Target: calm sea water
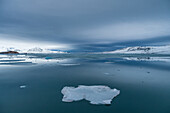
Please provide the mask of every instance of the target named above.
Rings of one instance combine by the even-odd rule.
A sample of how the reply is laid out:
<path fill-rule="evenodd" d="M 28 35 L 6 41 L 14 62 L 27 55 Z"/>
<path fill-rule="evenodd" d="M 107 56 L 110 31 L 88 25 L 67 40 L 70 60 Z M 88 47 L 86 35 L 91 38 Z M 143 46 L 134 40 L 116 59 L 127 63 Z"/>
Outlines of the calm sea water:
<path fill-rule="evenodd" d="M 88 54 L 71 54 L 67 55 L 47 54 L 31 54 L 29 55 L 10 55 L 12 56 L 2 55 L 0 57 L 0 113 L 170 113 L 170 62 L 168 55 L 158 56 L 154 55 L 150 56 L 146 55 L 138 55 L 134 56 L 126 55 L 110 55 Z M 72 86 L 76 87 L 79 85 L 105 85 L 111 88 L 115 88 L 120 90 L 120 95 L 113 99 L 111 106 L 99 105 L 93 105 L 85 100 L 69 103 L 62 102 L 62 98 L 61 89 L 66 86 Z M 20 86 L 25 86 L 25 88 L 21 88 Z"/>

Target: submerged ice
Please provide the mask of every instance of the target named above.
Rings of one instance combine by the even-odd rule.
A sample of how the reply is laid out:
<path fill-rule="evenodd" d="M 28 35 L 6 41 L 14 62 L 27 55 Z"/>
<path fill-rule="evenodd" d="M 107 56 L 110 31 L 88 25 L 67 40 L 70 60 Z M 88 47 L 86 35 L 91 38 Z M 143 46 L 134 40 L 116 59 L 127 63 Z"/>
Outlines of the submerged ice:
<path fill-rule="evenodd" d="M 62 89 L 61 93 L 64 95 L 62 101 L 65 102 L 69 102 L 78 101 L 84 99 L 88 101 L 90 101 L 91 104 L 111 104 L 112 99 L 118 95 L 119 95 L 120 91 L 116 89 L 111 89 L 110 87 L 106 86 L 87 86 L 81 85 L 76 88 L 74 87 L 67 87 L 67 86 Z"/>

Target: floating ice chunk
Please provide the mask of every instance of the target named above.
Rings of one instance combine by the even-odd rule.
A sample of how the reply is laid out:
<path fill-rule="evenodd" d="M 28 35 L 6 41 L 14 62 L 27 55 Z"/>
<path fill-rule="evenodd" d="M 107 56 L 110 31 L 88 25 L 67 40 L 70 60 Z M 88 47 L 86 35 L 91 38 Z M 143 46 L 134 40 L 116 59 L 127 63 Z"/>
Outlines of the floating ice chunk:
<path fill-rule="evenodd" d="M 84 99 L 90 101 L 91 104 L 111 104 L 112 99 L 118 95 L 119 95 L 120 91 L 116 89 L 112 89 L 107 86 L 100 86 L 102 85 L 96 86 L 87 86 L 81 85 L 76 88 L 74 87 L 64 87 L 61 92 L 64 95 L 62 101 L 65 102 L 69 102 L 78 101 Z"/>
<path fill-rule="evenodd" d="M 26 85 L 21 85 L 20 88 L 22 89 L 26 88 Z"/>

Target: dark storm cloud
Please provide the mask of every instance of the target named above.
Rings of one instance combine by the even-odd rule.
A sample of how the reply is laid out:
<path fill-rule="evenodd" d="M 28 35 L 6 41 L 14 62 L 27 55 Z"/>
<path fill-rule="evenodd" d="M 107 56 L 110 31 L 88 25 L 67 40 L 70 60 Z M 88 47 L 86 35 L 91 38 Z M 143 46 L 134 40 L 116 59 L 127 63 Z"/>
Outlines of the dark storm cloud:
<path fill-rule="evenodd" d="M 159 36 L 170 35 L 170 4 L 169 0 L 0 0 L 0 34 L 7 34 L 17 36 L 21 38 L 28 38 L 32 40 L 39 40 L 66 43 L 77 43 L 75 44 L 84 43 L 94 43 L 113 42 L 127 40 L 133 40 L 147 38 L 151 38 Z"/>
<path fill-rule="evenodd" d="M 111 51 L 124 48 L 128 47 L 139 46 L 156 46 L 169 45 L 170 43 L 170 36 L 160 36 L 162 37 L 157 37 L 145 39 L 136 40 L 122 41 L 113 43 L 101 44 L 103 43 L 97 44 L 85 44 L 81 45 L 81 44 L 76 47 L 78 49 L 71 50 L 74 52 L 98 52 Z"/>

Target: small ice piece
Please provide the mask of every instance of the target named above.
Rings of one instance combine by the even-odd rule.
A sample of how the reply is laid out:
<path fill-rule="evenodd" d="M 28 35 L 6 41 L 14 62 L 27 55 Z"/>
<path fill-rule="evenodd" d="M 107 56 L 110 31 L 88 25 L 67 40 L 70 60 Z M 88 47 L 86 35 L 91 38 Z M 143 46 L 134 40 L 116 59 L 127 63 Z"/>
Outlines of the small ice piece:
<path fill-rule="evenodd" d="M 26 88 L 26 85 L 21 85 L 20 88 L 22 89 Z"/>
<path fill-rule="evenodd" d="M 109 75 L 109 73 L 104 73 L 105 75 Z"/>
<path fill-rule="evenodd" d="M 67 86 L 62 89 L 61 92 L 64 95 L 62 101 L 65 102 L 69 102 L 78 101 L 84 99 L 88 101 L 90 101 L 91 104 L 111 104 L 112 99 L 118 95 L 119 95 L 120 91 L 121 90 L 113 89 L 109 88 L 111 87 L 98 85 L 96 86 L 89 86 L 79 85 L 77 88 L 73 87 L 67 87 Z"/>

